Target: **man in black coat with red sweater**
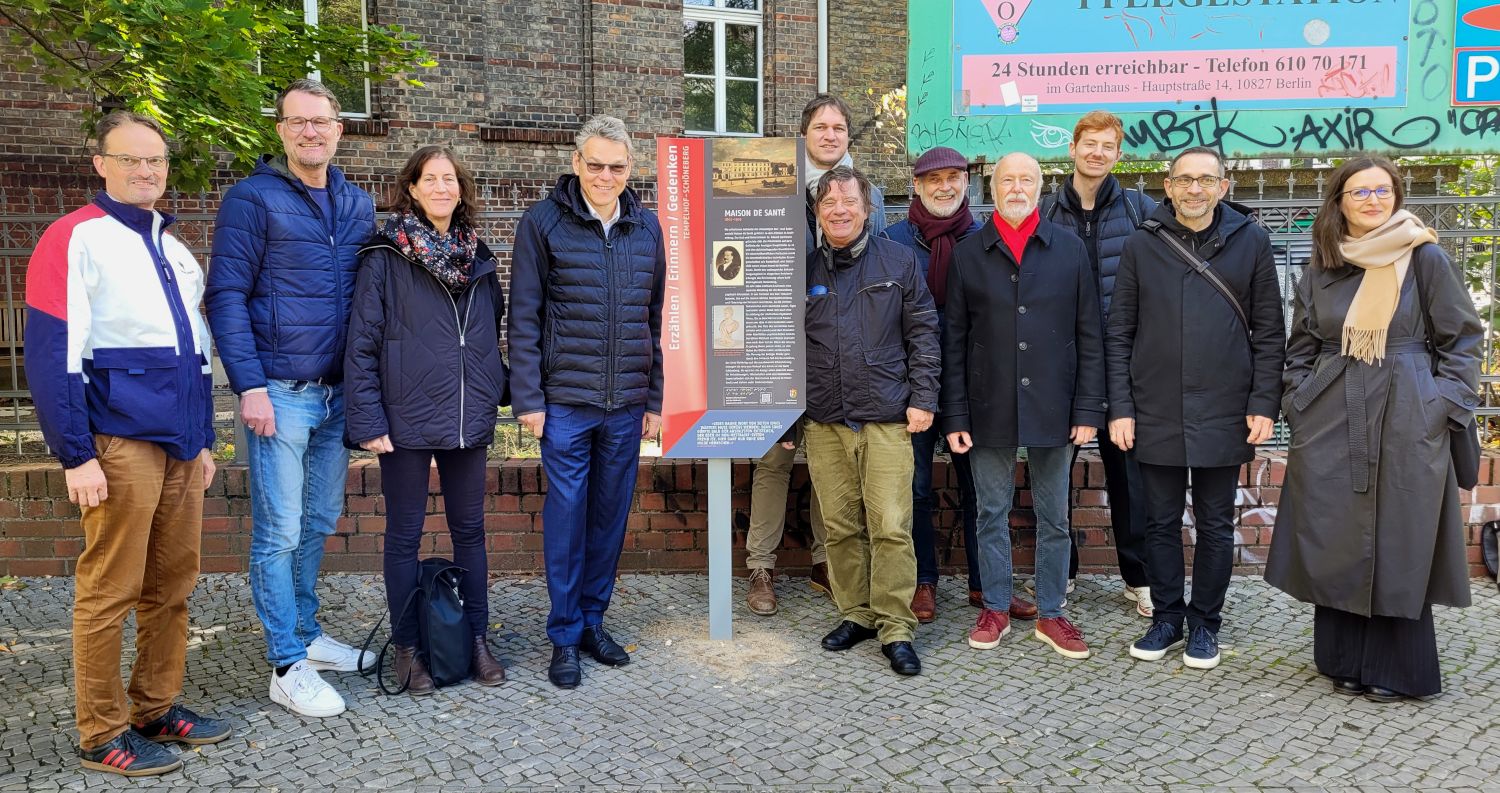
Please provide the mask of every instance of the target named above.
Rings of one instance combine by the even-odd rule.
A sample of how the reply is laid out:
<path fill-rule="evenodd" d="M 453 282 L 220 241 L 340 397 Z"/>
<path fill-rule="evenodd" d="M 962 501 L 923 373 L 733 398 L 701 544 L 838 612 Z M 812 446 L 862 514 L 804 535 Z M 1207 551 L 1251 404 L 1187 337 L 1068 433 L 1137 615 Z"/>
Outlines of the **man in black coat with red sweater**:
<path fill-rule="evenodd" d="M 1015 460 L 1019 447 L 1027 448 L 1028 476 L 1036 512 L 1036 582 L 1038 617 L 1034 636 L 1067 658 L 1084 659 L 1091 654 L 1080 631 L 1063 615 L 1069 555 L 1068 492 L 1073 444 L 1087 444 L 1106 420 L 1105 377 L 1097 283 L 1083 242 L 1037 213 L 1041 176 L 1037 161 L 1025 154 L 1008 154 L 998 162 L 991 184 L 997 210 L 982 228 L 956 246 L 947 283 L 940 415 L 951 452 L 969 455 L 978 495 L 977 549 L 985 603 L 968 641 L 976 649 L 994 649 L 1008 632 L 1012 589 L 1009 515 L 1013 504 Z"/>

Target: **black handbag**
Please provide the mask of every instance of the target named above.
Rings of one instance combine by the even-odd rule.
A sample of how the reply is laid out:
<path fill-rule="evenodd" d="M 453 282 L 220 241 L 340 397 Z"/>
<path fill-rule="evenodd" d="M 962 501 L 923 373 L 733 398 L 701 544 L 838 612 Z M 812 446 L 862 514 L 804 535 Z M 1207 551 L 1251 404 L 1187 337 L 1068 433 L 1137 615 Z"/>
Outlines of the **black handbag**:
<path fill-rule="evenodd" d="M 1481 454 L 1477 420 L 1472 418 L 1464 427 L 1449 427 L 1450 451 L 1458 486 L 1466 490 L 1471 490 L 1477 485 Z M 1437 352 L 1433 341 L 1421 268 L 1414 260 L 1411 265 L 1416 285 L 1419 312 L 1429 353 L 1433 363 L 1433 374 L 1437 372 Z"/>
<path fill-rule="evenodd" d="M 447 559 L 430 558 L 420 561 L 417 585 L 408 597 L 399 615 L 393 615 L 393 634 L 396 625 L 411 619 L 417 620 L 419 657 L 432 678 L 436 687 L 445 687 L 469 678 L 472 655 L 472 632 L 465 615 L 460 586 L 465 570 Z M 382 673 L 387 653 L 394 640 L 393 636 L 381 646 L 375 666 L 360 671 L 367 676 L 373 674 L 381 691 L 389 695 L 402 693 L 409 686 L 409 677 L 400 681 L 400 687 L 393 692 L 386 686 Z M 364 647 L 367 651 L 384 619 L 384 614 L 366 638 Z"/>

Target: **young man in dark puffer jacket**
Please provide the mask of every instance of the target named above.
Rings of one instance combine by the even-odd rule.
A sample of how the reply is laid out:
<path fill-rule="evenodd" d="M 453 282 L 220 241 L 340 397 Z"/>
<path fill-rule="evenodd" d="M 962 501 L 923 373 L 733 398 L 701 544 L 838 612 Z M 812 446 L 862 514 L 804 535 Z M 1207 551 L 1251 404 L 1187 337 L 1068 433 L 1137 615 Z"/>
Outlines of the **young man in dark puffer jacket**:
<path fill-rule="evenodd" d="M 1076 125 L 1069 153 L 1076 169 L 1039 203 L 1042 216 L 1082 238 L 1099 283 L 1099 301 L 1102 311 L 1101 322 L 1106 322 L 1123 245 L 1142 220 L 1151 216 L 1158 203 L 1143 192 L 1121 186 L 1111 170 L 1123 154 L 1124 132 L 1120 119 L 1106 111 L 1098 110 L 1085 114 Z M 1107 433 L 1098 434 L 1098 448 L 1105 470 L 1112 525 L 1126 600 L 1133 601 L 1141 617 L 1153 616 L 1145 562 L 1145 497 L 1135 456 L 1112 445 Z M 1070 592 L 1078 569 L 1077 536 L 1073 536 L 1068 587 Z"/>
<path fill-rule="evenodd" d="M 579 649 L 606 666 L 624 666 L 631 658 L 604 628 L 603 618 L 610 601 L 636 477 L 640 439 L 659 433 L 662 399 L 661 313 L 665 282 L 665 255 L 659 221 L 627 184 L 633 162 L 632 140 L 622 121 L 607 115 L 590 118 L 577 134 L 571 174 L 560 177 L 552 194 L 527 210 L 517 228 L 513 258 L 508 332 L 513 410 L 518 418 L 539 440 L 549 489 L 543 506 L 544 556 L 551 606 L 546 630 L 554 646 L 548 679 L 559 688 L 574 688 L 580 683 Z"/>

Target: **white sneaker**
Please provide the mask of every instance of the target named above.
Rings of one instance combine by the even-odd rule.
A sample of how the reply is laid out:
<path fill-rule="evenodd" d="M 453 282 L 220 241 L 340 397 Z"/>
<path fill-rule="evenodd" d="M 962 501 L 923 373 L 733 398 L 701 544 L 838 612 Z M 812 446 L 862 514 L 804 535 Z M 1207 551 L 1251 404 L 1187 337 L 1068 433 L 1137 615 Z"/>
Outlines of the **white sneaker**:
<path fill-rule="evenodd" d="M 312 717 L 330 717 L 342 713 L 347 707 L 341 695 L 321 679 L 317 671 L 304 659 L 295 663 L 283 676 L 278 676 L 273 669 L 269 689 L 270 700 L 297 714 Z"/>
<path fill-rule="evenodd" d="M 376 656 L 372 653 L 355 649 L 351 646 L 335 640 L 325 633 L 319 635 L 311 644 L 307 645 L 307 662 L 315 670 L 349 672 L 373 667 L 376 662 Z"/>
<path fill-rule="evenodd" d="M 1154 608 L 1151 598 L 1149 586 L 1133 587 L 1126 585 L 1123 593 L 1126 600 L 1135 602 L 1135 609 L 1138 615 L 1148 619 L 1154 617 Z"/>

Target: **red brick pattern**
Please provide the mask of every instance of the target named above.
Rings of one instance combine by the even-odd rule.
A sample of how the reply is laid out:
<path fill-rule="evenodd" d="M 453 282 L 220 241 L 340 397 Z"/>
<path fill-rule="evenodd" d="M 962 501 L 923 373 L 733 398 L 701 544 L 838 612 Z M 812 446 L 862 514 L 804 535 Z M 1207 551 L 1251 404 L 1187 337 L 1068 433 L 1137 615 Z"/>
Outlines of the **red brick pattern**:
<path fill-rule="evenodd" d="M 706 464 L 680 461 L 643 460 L 622 556 L 622 570 L 637 572 L 704 572 L 707 564 Z M 70 575 L 83 543 L 75 507 L 67 501 L 62 471 L 54 463 L 0 466 L 0 575 Z M 541 507 L 546 487 L 538 460 L 494 462 L 488 472 L 486 523 L 491 572 L 535 574 L 542 569 Z M 356 461 L 349 469 L 344 516 L 327 544 L 326 571 L 379 572 L 385 521 L 379 467 L 372 461 Z M 212 573 L 246 569 L 251 527 L 245 467 L 223 466 L 206 499 L 203 532 L 203 569 Z M 1264 568 L 1285 464 L 1280 453 L 1264 453 L 1242 471 L 1235 563 L 1236 574 L 1257 574 Z M 1073 520 L 1081 542 L 1081 562 L 1086 572 L 1110 572 L 1115 564 L 1101 465 L 1092 453 L 1084 453 L 1073 470 Z M 1463 494 L 1469 533 L 1468 558 L 1472 576 L 1484 576 L 1478 545 L 1480 525 L 1500 518 L 1499 456 L 1485 459 L 1479 488 Z M 956 483 L 947 464 L 935 464 L 939 562 L 949 573 L 964 565 Z M 784 546 L 777 565 L 786 570 L 805 570 L 809 562 L 807 519 L 809 491 L 805 466 L 798 466 L 793 476 Z M 1018 508 L 1012 517 L 1016 564 L 1028 568 L 1034 559 L 1034 523 L 1024 463 L 1017 466 Z M 748 524 L 750 464 L 741 462 L 733 466 L 736 570 L 742 565 L 744 530 Z M 441 513 L 441 496 L 432 495 L 422 553 L 440 555 L 451 552 Z M 1192 531 L 1188 528 L 1184 539 L 1191 547 Z"/>

